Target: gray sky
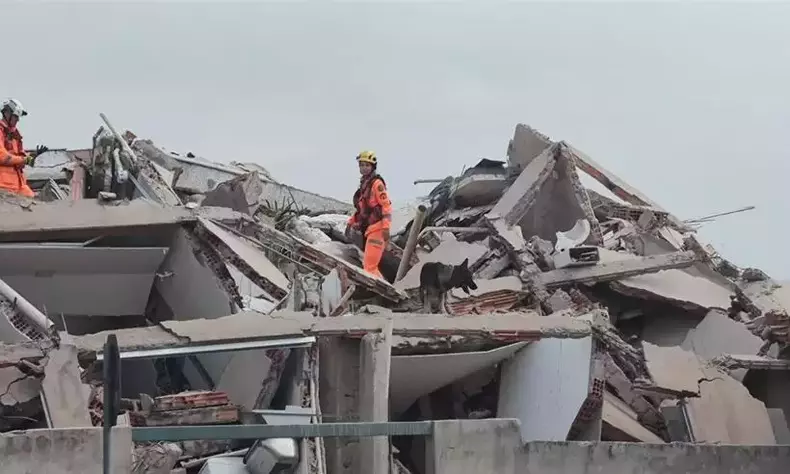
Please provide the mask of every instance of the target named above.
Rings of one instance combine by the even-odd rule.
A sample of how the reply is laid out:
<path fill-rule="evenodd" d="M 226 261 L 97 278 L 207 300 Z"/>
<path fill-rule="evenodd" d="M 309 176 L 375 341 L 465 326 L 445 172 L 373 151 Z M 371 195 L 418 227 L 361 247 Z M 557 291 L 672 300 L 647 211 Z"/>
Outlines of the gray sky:
<path fill-rule="evenodd" d="M 670 4 L 386 3 L 246 3 L 13 4 L 2 1 L 4 39 L 10 40 L 0 85 L 0 95 L 19 98 L 32 114 L 20 124 L 28 146 L 87 147 L 100 122 L 98 112 L 106 112 L 116 126 L 127 128 L 170 149 L 194 153 L 218 161 L 259 161 L 281 181 L 348 201 L 358 181 L 354 156 L 363 147 L 376 150 L 395 201 L 426 193 L 429 188 L 412 186 L 412 179 L 452 175 L 481 157 L 502 158 L 516 122 L 525 122 L 553 137 L 573 144 L 680 217 L 688 218 L 753 204 L 758 210 L 722 219 L 703 228 L 702 235 L 737 264 L 761 267 L 778 278 L 790 278 L 785 236 L 790 234 L 788 188 L 790 137 L 790 4 Z"/>

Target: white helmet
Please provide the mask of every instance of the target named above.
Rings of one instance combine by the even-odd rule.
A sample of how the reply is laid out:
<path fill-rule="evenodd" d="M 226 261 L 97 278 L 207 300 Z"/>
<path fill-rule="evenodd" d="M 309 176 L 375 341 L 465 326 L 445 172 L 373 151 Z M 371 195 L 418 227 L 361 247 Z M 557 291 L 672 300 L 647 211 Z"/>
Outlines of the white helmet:
<path fill-rule="evenodd" d="M 15 99 L 9 98 L 3 102 L 2 107 L 3 112 L 7 109 L 14 115 L 18 117 L 22 117 L 27 115 L 27 111 L 25 109 L 19 101 Z"/>

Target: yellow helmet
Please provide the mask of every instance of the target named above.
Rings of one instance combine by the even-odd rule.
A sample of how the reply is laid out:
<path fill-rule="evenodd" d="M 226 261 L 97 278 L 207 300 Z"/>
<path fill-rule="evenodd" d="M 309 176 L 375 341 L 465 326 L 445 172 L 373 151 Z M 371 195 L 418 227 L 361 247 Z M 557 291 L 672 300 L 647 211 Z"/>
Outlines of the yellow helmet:
<path fill-rule="evenodd" d="M 366 150 L 359 153 L 359 154 L 356 158 L 358 162 L 364 163 L 368 163 L 373 165 L 377 165 L 377 158 L 375 152 L 368 150 Z"/>

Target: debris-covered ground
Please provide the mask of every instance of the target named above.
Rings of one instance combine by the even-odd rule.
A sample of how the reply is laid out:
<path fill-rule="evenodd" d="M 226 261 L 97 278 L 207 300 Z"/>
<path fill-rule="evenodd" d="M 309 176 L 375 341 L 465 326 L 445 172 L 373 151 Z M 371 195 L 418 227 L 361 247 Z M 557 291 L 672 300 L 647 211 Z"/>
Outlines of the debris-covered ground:
<path fill-rule="evenodd" d="M 738 268 L 696 238 L 695 227 L 649 199 L 571 145 L 551 139 L 524 125 L 518 125 L 502 162 L 485 158 L 459 175 L 440 179 L 424 200 L 399 208 L 381 270 L 387 281 L 363 273 L 358 238 L 344 234 L 351 205 L 279 183 L 260 164 L 223 164 L 167 151 L 151 141 L 101 127 L 90 149 L 49 151 L 27 173 L 37 201 L 3 195 L 0 253 L 5 251 L 0 283 L 2 323 L 3 430 L 101 425 L 103 421 L 102 350 L 108 334 L 116 335 L 121 353 L 120 425 L 145 426 L 508 418 L 520 419 L 523 440 L 600 440 L 654 443 L 683 442 L 758 445 L 790 444 L 789 289 L 756 269 Z M 427 473 L 422 438 L 398 437 L 391 445 L 335 439 L 138 443 L 134 450 L 134 472 L 213 472 L 223 464 L 256 473 L 276 462 L 283 472 L 320 473 L 359 472 L 361 466 L 384 461 L 392 472 Z M 467 262 L 477 287 L 468 293 L 453 288 L 438 313 L 427 311 L 419 295 L 420 271 L 428 261 L 456 265 Z M 608 196 L 585 187 L 579 175 L 589 175 L 608 190 Z"/>

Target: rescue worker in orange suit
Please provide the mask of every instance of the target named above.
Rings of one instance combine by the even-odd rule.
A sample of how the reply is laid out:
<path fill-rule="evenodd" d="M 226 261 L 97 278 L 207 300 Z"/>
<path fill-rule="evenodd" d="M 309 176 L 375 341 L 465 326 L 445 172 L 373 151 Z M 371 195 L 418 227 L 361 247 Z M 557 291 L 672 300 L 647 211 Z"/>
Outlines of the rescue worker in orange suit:
<path fill-rule="evenodd" d="M 22 142 L 22 137 L 17 128 L 17 124 L 20 118 L 28 114 L 20 103 L 14 99 L 9 99 L 2 103 L 2 120 L 0 120 L 0 189 L 27 197 L 35 197 L 34 193 L 28 185 L 23 170 L 25 166 L 33 164 L 34 158 L 25 153 Z"/>
<path fill-rule="evenodd" d="M 363 151 L 356 158 L 361 176 L 360 185 L 353 198 L 356 213 L 348 220 L 347 235 L 351 229 L 359 231 L 363 235 L 364 249 L 363 267 L 365 271 L 374 276 L 384 278 L 378 268 L 385 249 L 390 239 L 390 232 L 392 217 L 392 207 L 384 179 L 376 173 L 377 165 L 377 157 L 373 151 Z"/>

